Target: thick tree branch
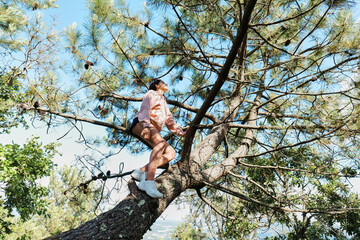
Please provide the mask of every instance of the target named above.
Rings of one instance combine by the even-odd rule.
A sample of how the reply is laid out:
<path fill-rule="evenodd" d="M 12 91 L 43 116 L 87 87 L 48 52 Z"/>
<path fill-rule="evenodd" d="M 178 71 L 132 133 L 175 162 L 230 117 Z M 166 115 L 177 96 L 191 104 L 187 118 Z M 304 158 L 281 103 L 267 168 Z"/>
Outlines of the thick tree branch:
<path fill-rule="evenodd" d="M 243 97 L 241 93 L 242 84 L 238 83 L 238 84 L 234 86 L 234 90 L 230 97 L 231 101 L 227 109 L 225 110 L 221 119 L 221 124 L 219 124 L 213 128 L 208 136 L 202 141 L 200 145 L 195 148 L 192 152 L 189 159 L 190 171 L 196 179 L 197 178 L 199 170 L 209 159 L 213 154 L 221 143 L 223 140 L 225 143 L 226 157 L 228 157 L 228 148 L 226 138 L 226 134 L 229 130 L 229 122 L 233 121 L 237 114 L 240 106 L 243 101 Z M 245 82 L 245 59 L 246 47 L 247 45 L 245 40 L 244 40 L 238 53 L 240 57 L 239 65 L 241 69 L 241 82 Z"/>
<path fill-rule="evenodd" d="M 230 124 L 225 121 L 232 121 L 236 115 L 238 107 L 241 102 L 241 97 L 238 93 L 233 99 L 230 104 L 230 106 L 226 110 L 222 119 L 221 118 L 222 123 L 213 125 L 212 129 L 208 136 L 194 149 L 192 150 L 189 161 L 189 167 L 190 171 L 196 179 L 197 174 L 199 170 L 208 160 L 213 154 L 216 150 L 219 145 L 224 141 L 226 134 L 230 128 Z M 186 163 L 183 164 L 187 165 Z"/>
<path fill-rule="evenodd" d="M 253 142 L 254 136 L 254 129 L 247 129 L 244 136 L 243 140 L 241 144 L 229 157 L 225 159 L 221 162 L 205 170 L 201 171 L 202 176 L 205 181 L 210 182 L 214 182 L 219 178 L 225 175 L 235 167 L 238 162 L 239 158 L 244 156 L 248 153 L 249 149 Z M 248 122 L 248 126 L 256 126 L 257 122 L 258 111 L 261 99 L 262 91 L 259 91 L 254 101 L 254 103 L 249 113 Z"/>
<path fill-rule="evenodd" d="M 235 167 L 237 163 L 239 156 L 244 156 L 248 153 L 249 149 L 252 144 L 255 137 L 254 130 L 252 129 L 247 129 L 243 138 L 242 142 L 238 148 L 231 155 L 221 162 L 201 172 L 203 179 L 208 182 L 212 182 L 221 177 L 225 175 Z M 247 118 L 247 125 L 252 126 L 257 126 L 258 113 L 263 93 L 265 89 L 264 84 L 265 79 L 265 75 L 263 75 L 257 94 L 253 102 Z M 267 64 L 267 56 L 265 56 L 266 59 L 265 64 Z"/>
<path fill-rule="evenodd" d="M 182 156 L 182 160 L 189 159 L 190 153 L 196 130 L 196 126 L 201 122 L 216 96 L 227 79 L 229 72 L 238 53 L 240 47 L 246 36 L 252 12 L 256 4 L 257 0 L 251 0 L 247 2 L 247 3 L 241 23 L 238 29 L 236 37 L 228 56 L 222 69 L 218 75 L 218 77 L 207 97 L 204 101 L 198 112 L 193 120 L 190 124 L 184 144 L 183 149 Z"/>

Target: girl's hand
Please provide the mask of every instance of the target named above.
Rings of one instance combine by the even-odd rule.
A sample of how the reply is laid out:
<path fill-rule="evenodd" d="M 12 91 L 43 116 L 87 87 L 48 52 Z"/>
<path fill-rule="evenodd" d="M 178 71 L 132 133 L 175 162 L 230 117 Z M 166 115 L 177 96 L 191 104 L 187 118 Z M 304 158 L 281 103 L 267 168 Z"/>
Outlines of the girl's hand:
<path fill-rule="evenodd" d="M 146 127 L 145 129 L 144 127 L 141 133 L 141 136 L 146 140 L 150 140 L 150 128 Z"/>
<path fill-rule="evenodd" d="M 185 138 L 188 130 L 189 128 L 184 132 L 185 133 L 181 136 Z"/>

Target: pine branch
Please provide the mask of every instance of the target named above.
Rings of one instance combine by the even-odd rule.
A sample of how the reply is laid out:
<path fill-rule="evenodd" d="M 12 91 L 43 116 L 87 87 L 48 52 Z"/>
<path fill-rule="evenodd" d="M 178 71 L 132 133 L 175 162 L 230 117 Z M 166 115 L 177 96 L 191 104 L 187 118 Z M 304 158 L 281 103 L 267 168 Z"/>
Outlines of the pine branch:
<path fill-rule="evenodd" d="M 260 184 L 253 180 L 248 177 L 243 176 L 239 175 L 236 174 L 230 171 L 229 170 L 229 174 L 237 178 L 243 179 L 249 182 L 257 187 L 267 195 L 272 198 L 278 202 L 279 202 L 279 199 L 274 196 L 269 192 Z"/>
<path fill-rule="evenodd" d="M 201 189 L 196 189 L 197 194 L 202 201 L 204 202 L 212 209 L 217 213 L 223 217 L 231 220 L 237 220 L 238 218 L 233 217 L 225 215 L 225 214 L 218 209 L 207 199 L 203 196 L 200 190 Z"/>
<path fill-rule="evenodd" d="M 332 7 L 331 4 L 319 20 L 313 29 L 303 38 L 301 40 L 297 45 L 294 50 L 293 53 L 294 55 L 296 52 L 300 47 L 305 40 L 314 32 L 325 18 Z"/>
<path fill-rule="evenodd" d="M 282 48 L 277 46 L 269 41 L 264 37 L 263 37 L 261 33 L 254 28 L 251 28 L 251 30 L 255 32 L 262 40 L 272 47 L 287 54 L 291 56 L 298 56 L 293 53 L 291 53 L 286 50 Z"/>
<path fill-rule="evenodd" d="M 138 74 L 136 70 L 131 61 L 131 60 L 127 54 L 120 45 L 118 41 L 114 35 L 113 34 L 109 26 L 106 22 L 104 18 L 102 17 L 103 22 L 105 25 L 108 31 L 112 37 L 119 49 L 125 57 L 129 63 L 132 69 L 134 74 L 135 74 L 137 80 L 139 80 L 148 90 L 148 88 L 147 84 L 145 84 Z"/>
<path fill-rule="evenodd" d="M 245 124 L 228 123 L 229 128 L 238 129 L 242 129 L 263 130 L 296 130 L 314 132 L 312 131 L 321 130 L 321 131 L 325 130 L 329 131 L 335 129 L 333 128 L 338 128 L 338 125 L 331 125 L 327 126 L 319 125 L 289 125 L 285 126 L 263 125 L 259 125 L 253 126 Z M 217 126 L 219 126 L 219 124 L 201 124 L 196 127 L 199 129 L 212 129 Z M 360 130 L 356 129 L 350 129 L 349 130 L 347 126 L 342 127 L 344 128 L 339 129 L 339 131 L 344 132 L 355 133 L 359 133 L 360 131 Z"/>
<path fill-rule="evenodd" d="M 109 97 L 120 100 L 136 102 L 141 102 L 143 98 L 139 97 L 130 97 L 122 96 L 115 94 L 111 93 L 107 93 L 105 94 L 100 94 L 99 97 Z M 184 103 L 169 99 L 167 99 L 167 102 L 172 105 L 189 111 L 192 112 L 196 113 L 200 110 L 196 108 L 189 105 L 185 104 Z M 211 120 L 215 123 L 219 123 L 219 119 L 215 116 L 209 113 L 207 113 L 206 112 L 205 117 Z"/>
<path fill-rule="evenodd" d="M 322 0 L 324 1 L 321 1 L 316 4 L 315 4 L 310 8 L 305 11 L 300 12 L 299 14 L 295 15 L 294 16 L 279 20 L 274 22 L 266 23 L 263 22 L 251 25 L 250 26 L 250 27 L 267 26 L 279 24 L 292 20 L 297 19 L 310 12 L 325 2 L 326 2 L 326 0 Z"/>
<path fill-rule="evenodd" d="M 202 48 L 196 39 L 193 35 L 189 30 L 185 23 L 183 21 L 181 17 L 177 11 L 176 10 L 175 6 L 173 6 L 173 9 L 178 18 L 184 27 L 186 31 L 190 36 L 191 38 L 195 43 L 200 51 L 202 55 L 205 59 L 206 62 L 211 68 L 215 73 L 219 73 L 218 72 L 213 66 L 209 60 L 207 55 L 204 52 Z"/>
<path fill-rule="evenodd" d="M 349 211 L 359 211 L 360 209 L 360 208 L 344 208 L 341 206 L 335 206 L 323 208 L 316 208 L 300 209 L 296 209 L 286 208 L 279 205 L 274 205 L 265 203 L 261 201 L 245 195 L 235 191 L 229 188 L 222 186 L 206 182 L 202 182 L 206 185 L 214 188 L 238 198 L 250 203 L 256 204 L 262 206 L 272 209 L 279 212 L 291 212 L 296 213 L 294 212 L 303 213 L 316 213 L 334 215 L 345 213 Z"/>
<path fill-rule="evenodd" d="M 342 129 L 349 123 L 352 122 L 357 119 L 360 115 L 360 110 L 358 110 L 358 111 L 352 114 L 352 117 L 342 123 L 339 123 L 337 127 L 333 129 L 328 132 L 312 138 L 307 140 L 295 143 L 291 145 L 288 145 L 274 148 L 271 150 L 261 153 L 253 155 L 247 156 L 248 157 L 257 157 L 270 153 L 279 151 L 283 149 L 290 148 L 314 142 L 324 138 L 327 137 L 331 136 L 334 133 L 341 130 Z M 239 159 L 242 157 L 238 157 Z"/>
<path fill-rule="evenodd" d="M 218 75 L 218 77 L 207 97 L 204 101 L 198 112 L 193 120 L 190 124 L 184 144 L 181 159 L 189 159 L 191 148 L 196 131 L 196 127 L 202 120 L 214 99 L 227 79 L 229 72 L 238 53 L 238 51 L 247 34 L 248 26 L 252 12 L 256 4 L 257 0 L 250 0 L 247 4 L 242 21 L 237 31 L 237 35 L 228 56 L 222 69 Z"/>
<path fill-rule="evenodd" d="M 40 111 L 45 113 L 47 112 L 51 114 L 63 117 L 67 119 L 71 119 L 77 121 L 85 122 L 100 126 L 106 127 L 120 131 L 125 134 L 130 135 L 133 137 L 137 138 L 139 140 L 147 146 L 152 149 L 152 147 L 147 141 L 140 137 L 134 134 L 127 129 L 121 126 L 116 125 L 101 121 L 88 118 L 80 116 L 67 114 L 66 113 L 62 113 L 49 109 L 40 108 L 36 108 L 37 111 Z"/>
<path fill-rule="evenodd" d="M 352 175 L 346 174 L 334 173 L 320 172 L 315 170 L 313 171 L 309 171 L 304 169 L 294 168 L 284 167 L 278 166 L 274 166 L 258 165 L 246 163 L 242 161 L 238 161 L 239 164 L 244 166 L 246 167 L 253 168 L 266 169 L 270 169 L 278 171 L 286 171 L 301 172 L 316 175 L 330 176 L 345 177 L 343 178 L 353 177 L 360 176 L 358 175 Z M 242 177 L 243 176 L 239 176 L 229 172 L 230 174 L 238 177 Z"/>

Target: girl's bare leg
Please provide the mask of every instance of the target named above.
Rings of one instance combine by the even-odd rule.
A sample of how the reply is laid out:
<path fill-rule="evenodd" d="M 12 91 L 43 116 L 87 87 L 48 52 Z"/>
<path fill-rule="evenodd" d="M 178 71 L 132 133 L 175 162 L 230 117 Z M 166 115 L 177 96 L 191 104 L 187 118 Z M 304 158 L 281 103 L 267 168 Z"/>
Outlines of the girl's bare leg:
<path fill-rule="evenodd" d="M 173 159 L 174 159 L 175 155 L 175 151 L 162 137 L 157 129 L 153 127 L 150 128 L 151 135 L 150 139 L 148 141 L 153 148 L 150 158 L 149 164 L 148 164 L 143 167 L 139 169 L 142 171 L 146 171 L 147 173 L 147 179 L 145 180 L 153 181 L 157 167 L 161 166 L 167 163 Z M 140 123 L 139 123 L 134 126 L 134 127 L 132 131 L 134 134 L 141 136 L 142 129 L 143 129 Z"/>

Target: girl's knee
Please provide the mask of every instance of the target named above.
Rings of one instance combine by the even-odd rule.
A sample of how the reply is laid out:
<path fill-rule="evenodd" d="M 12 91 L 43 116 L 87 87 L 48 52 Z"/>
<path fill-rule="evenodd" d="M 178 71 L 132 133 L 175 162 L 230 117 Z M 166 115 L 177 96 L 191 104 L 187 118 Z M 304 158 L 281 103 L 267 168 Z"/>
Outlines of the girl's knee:
<path fill-rule="evenodd" d="M 171 160 L 175 158 L 176 154 L 176 153 L 175 149 L 168 144 L 167 145 L 165 150 L 165 154 L 169 156 L 167 157 Z"/>
<path fill-rule="evenodd" d="M 168 143 L 164 140 L 157 142 L 154 147 L 154 149 L 162 149 L 166 147 L 167 144 Z"/>

